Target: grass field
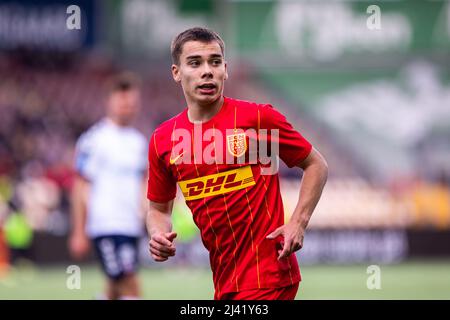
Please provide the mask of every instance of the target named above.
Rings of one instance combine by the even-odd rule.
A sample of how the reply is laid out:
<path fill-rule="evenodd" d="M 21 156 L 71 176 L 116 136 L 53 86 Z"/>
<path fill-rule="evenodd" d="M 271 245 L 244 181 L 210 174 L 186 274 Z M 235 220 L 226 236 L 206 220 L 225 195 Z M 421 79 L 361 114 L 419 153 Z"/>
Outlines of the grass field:
<path fill-rule="evenodd" d="M 368 278 L 367 269 L 368 265 L 342 266 L 321 265 L 301 267 L 303 279 L 296 299 L 450 299 L 450 260 L 426 262 L 415 261 L 394 265 L 381 266 L 381 289 L 368 290 L 366 283 Z M 13 269 L 5 276 L 0 277 L 0 299 L 93 299 L 101 290 L 103 286 L 102 275 L 96 266 L 89 265 L 81 266 L 81 289 L 68 290 L 65 283 L 70 275 L 66 271 L 67 266 L 41 267 L 33 267 L 29 265 L 22 265 Z M 143 285 L 144 298 L 169 300 L 174 299 L 213 299 L 213 289 L 210 269 L 172 268 L 143 268 L 140 275 Z"/>

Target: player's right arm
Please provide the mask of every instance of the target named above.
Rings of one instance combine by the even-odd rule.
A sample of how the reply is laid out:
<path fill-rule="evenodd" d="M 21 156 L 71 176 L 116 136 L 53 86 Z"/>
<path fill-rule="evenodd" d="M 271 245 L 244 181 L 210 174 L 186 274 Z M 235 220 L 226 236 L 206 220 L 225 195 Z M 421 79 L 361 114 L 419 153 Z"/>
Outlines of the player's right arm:
<path fill-rule="evenodd" d="M 93 134 L 88 132 L 82 135 L 77 142 L 75 153 L 75 177 L 70 196 L 70 214 L 71 227 L 69 239 L 69 251 L 73 258 L 80 259 L 84 257 L 88 252 L 90 248 L 90 241 L 86 233 L 86 223 L 88 211 L 88 200 L 91 187 L 91 180 L 96 170 L 94 158 L 94 146 L 95 146 Z"/>
<path fill-rule="evenodd" d="M 174 200 L 176 193 L 176 182 L 169 169 L 167 164 L 162 157 L 163 150 L 160 148 L 165 145 L 163 140 L 158 143 L 157 138 L 158 134 L 155 132 L 150 139 L 149 150 L 149 169 L 147 195 L 149 202 L 149 207 L 146 220 L 147 231 L 150 239 L 149 244 L 149 250 L 152 257 L 155 261 L 161 262 L 165 261 L 170 257 L 175 255 L 175 245 L 173 241 L 177 234 L 172 231 L 172 226 L 171 219 Z M 160 147 L 158 153 L 158 145 Z"/>
<path fill-rule="evenodd" d="M 90 187 L 89 181 L 77 175 L 72 188 L 71 199 L 71 231 L 69 241 L 69 249 L 73 258 L 77 259 L 81 259 L 88 253 L 90 246 L 90 241 L 85 232 L 85 228 L 87 213 L 87 199 Z"/>
<path fill-rule="evenodd" d="M 149 207 L 146 224 L 148 233 L 150 238 L 149 245 L 149 250 L 152 257 L 155 261 L 160 262 L 166 261 L 170 256 L 174 256 L 176 251 L 175 245 L 173 241 L 177 235 L 172 229 L 171 217 L 174 199 L 169 201 L 161 203 L 152 201 L 149 201 Z"/>

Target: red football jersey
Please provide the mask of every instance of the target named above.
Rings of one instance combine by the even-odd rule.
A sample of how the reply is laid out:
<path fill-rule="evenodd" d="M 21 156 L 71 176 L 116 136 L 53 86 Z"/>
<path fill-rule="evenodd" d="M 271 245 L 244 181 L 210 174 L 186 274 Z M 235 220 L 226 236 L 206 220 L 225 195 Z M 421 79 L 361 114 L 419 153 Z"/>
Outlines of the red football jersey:
<path fill-rule="evenodd" d="M 297 165 L 308 156 L 312 148 L 311 144 L 288 123 L 285 117 L 271 106 L 237 100 L 226 97 L 219 112 L 210 120 L 197 125 L 188 120 L 187 108 L 178 115 L 160 125 L 154 132 L 151 138 L 149 148 L 149 168 L 148 199 L 155 202 L 166 202 L 175 198 L 178 184 L 193 215 L 193 219 L 200 230 L 202 240 L 210 255 L 210 261 L 217 298 L 226 293 L 261 288 L 275 288 L 287 286 L 299 282 L 301 277 L 295 254 L 278 262 L 278 250 L 282 248 L 282 237 L 270 240 L 265 237 L 285 222 L 278 173 L 267 174 L 262 170 L 269 165 L 260 158 L 264 146 L 276 154 L 290 167 Z M 271 144 L 278 141 L 278 148 Z"/>

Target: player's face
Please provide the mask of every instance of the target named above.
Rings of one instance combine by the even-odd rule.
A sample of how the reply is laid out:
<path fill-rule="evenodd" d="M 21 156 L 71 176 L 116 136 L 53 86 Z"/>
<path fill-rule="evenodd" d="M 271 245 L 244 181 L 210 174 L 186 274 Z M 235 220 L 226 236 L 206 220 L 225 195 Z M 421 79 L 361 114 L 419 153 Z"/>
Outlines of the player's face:
<path fill-rule="evenodd" d="M 109 116 L 120 125 L 127 125 L 131 123 L 137 114 L 139 110 L 140 100 L 140 95 L 138 90 L 132 89 L 133 90 L 119 91 L 112 92 L 109 98 L 108 105 Z"/>
<path fill-rule="evenodd" d="M 172 65 L 172 71 L 175 81 L 181 83 L 185 96 L 189 103 L 196 103 L 200 105 L 207 105 L 216 101 L 223 95 L 224 81 L 228 78 L 227 67 L 219 44 L 215 41 L 207 43 L 196 41 L 188 41 L 183 46 L 179 65 Z"/>

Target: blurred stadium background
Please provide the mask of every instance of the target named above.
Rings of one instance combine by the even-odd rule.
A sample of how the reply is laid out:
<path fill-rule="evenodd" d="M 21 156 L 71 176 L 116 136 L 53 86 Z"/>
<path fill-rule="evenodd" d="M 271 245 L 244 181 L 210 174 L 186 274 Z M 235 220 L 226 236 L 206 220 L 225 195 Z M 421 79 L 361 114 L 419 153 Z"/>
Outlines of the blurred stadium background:
<path fill-rule="evenodd" d="M 16 1 L 0 0 L 0 299 L 91 299 L 102 290 L 101 273 L 92 256 L 81 267 L 81 290 L 69 290 L 66 286 L 68 265 L 73 264 L 65 247 L 69 226 L 68 198 L 73 177 L 72 163 L 75 139 L 104 114 L 103 84 L 112 75 L 122 70 L 133 70 L 142 78 L 144 98 L 142 111 L 136 125 L 147 137 L 159 123 L 181 111 L 185 106 L 181 90 L 171 79 L 169 45 L 173 36 L 187 27 L 202 25 L 216 29 L 225 38 L 230 77 L 226 84 L 226 96 L 271 103 L 285 113 L 289 119 L 327 158 L 330 169 L 329 181 L 307 232 L 303 249 L 297 254 L 304 278 L 297 299 L 450 299 L 450 1 L 375 1 L 173 0 L 147 0 L 75 1 L 66 0 Z M 213 290 L 208 258 L 182 199 L 178 199 L 174 215 L 175 228 L 180 234 L 178 256 L 166 264 L 155 264 L 147 255 L 146 239 L 142 240 L 142 278 L 145 299 L 212 299 Z M 299 181 L 298 171 L 280 169 L 287 220 L 297 201 Z M 81 7 L 81 30 L 68 30 L 66 8 L 73 3 Z M 369 291 L 367 267 L 375 264 L 381 269 L 381 289 Z M 366 24 L 373 20 L 369 5 L 378 5 L 381 15 L 381 28 L 372 30 Z"/>

